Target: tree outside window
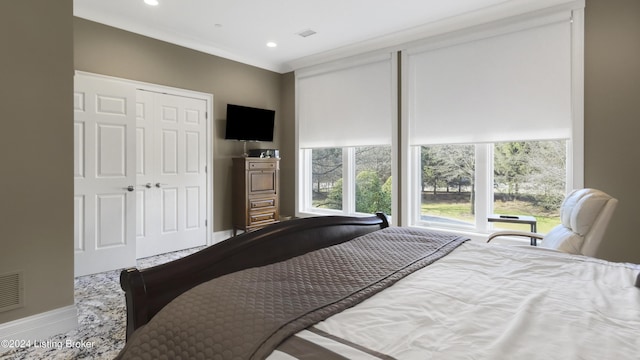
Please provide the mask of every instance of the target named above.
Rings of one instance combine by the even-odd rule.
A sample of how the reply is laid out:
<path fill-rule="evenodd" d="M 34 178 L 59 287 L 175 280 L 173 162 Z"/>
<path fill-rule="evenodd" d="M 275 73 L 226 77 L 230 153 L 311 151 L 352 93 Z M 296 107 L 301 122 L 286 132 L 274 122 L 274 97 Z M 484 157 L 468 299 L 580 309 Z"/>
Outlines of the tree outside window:
<path fill-rule="evenodd" d="M 367 146 L 365 147 L 312 149 L 312 157 L 313 207 L 322 209 L 343 210 L 350 212 L 369 213 L 382 212 L 391 216 L 392 181 L 391 174 L 391 146 Z M 355 209 L 344 209 L 343 196 L 344 174 L 351 170 L 355 171 Z M 354 153 L 352 169 L 348 169 L 349 164 L 344 164 L 343 157 L 343 152 Z"/>
<path fill-rule="evenodd" d="M 487 159 L 493 168 L 493 189 L 476 189 L 475 184 L 475 145 L 434 145 L 421 147 L 421 170 L 422 178 L 420 219 L 427 222 L 471 227 L 475 222 L 487 220 L 475 219 L 476 191 L 489 191 L 493 200 L 492 211 L 496 213 L 520 215 L 532 215 L 537 218 L 539 231 L 544 233 L 559 223 L 559 209 L 565 193 L 566 171 L 566 140 L 554 140 L 552 141 L 528 141 L 496 143 L 492 145 L 493 159 Z M 500 224 L 500 228 L 509 226 Z"/>

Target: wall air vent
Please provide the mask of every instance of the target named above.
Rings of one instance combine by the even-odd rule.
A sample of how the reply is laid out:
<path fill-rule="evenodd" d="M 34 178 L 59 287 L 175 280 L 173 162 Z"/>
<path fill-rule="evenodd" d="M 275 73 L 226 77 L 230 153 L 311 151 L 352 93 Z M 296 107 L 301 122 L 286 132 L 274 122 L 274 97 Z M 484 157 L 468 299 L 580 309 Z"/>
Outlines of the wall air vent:
<path fill-rule="evenodd" d="M 12 310 L 23 306 L 23 292 L 24 294 L 23 277 L 22 272 L 14 272 L 0 275 L 0 312 Z"/>
<path fill-rule="evenodd" d="M 304 38 L 308 37 L 312 35 L 316 34 L 316 32 L 310 29 L 309 29 L 302 31 L 296 34 Z"/>

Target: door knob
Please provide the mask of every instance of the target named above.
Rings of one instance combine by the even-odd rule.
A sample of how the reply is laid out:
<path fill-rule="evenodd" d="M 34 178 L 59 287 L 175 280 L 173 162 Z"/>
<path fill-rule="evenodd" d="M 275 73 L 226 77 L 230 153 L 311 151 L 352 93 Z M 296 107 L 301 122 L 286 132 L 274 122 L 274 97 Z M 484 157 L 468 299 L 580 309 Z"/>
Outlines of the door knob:
<path fill-rule="evenodd" d="M 147 183 L 144 185 L 147 189 L 152 188 L 152 184 L 151 183 Z"/>
<path fill-rule="evenodd" d="M 161 185 L 166 185 L 168 184 L 160 183 L 156 183 L 155 186 L 156 188 L 160 188 L 163 186 Z"/>
<path fill-rule="evenodd" d="M 130 192 L 134 191 L 135 187 L 134 185 L 130 185 L 125 188 L 124 189 Z"/>

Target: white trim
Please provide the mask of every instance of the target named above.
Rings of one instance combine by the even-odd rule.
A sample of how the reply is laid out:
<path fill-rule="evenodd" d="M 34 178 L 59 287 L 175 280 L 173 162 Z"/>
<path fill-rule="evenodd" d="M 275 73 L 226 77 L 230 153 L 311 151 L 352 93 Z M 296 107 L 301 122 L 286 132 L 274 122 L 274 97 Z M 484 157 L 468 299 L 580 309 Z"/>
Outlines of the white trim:
<path fill-rule="evenodd" d="M 300 154 L 300 161 L 299 168 L 302 169 L 302 173 L 296 172 L 296 175 L 300 175 L 301 182 L 300 183 L 300 194 L 295 197 L 300 198 L 298 202 L 300 211 L 304 210 L 306 211 L 309 204 L 312 204 L 312 190 L 313 186 L 312 181 L 312 168 L 311 164 L 312 154 L 312 149 L 301 149 L 297 152 Z"/>
<path fill-rule="evenodd" d="M 391 90 L 392 131 L 391 150 L 391 159 L 392 163 L 391 172 L 392 183 L 391 204 L 391 214 L 386 214 L 391 225 L 396 225 L 401 217 L 399 212 L 401 200 L 398 197 L 401 179 L 399 170 L 401 153 L 399 152 L 400 140 L 400 129 L 398 111 L 400 106 L 399 101 L 399 89 L 398 85 L 400 66 L 399 68 L 398 52 L 392 53 L 391 64 L 392 68 L 391 79 L 392 83 Z"/>
<path fill-rule="evenodd" d="M 342 170 L 343 171 L 342 176 L 343 181 L 342 184 L 343 188 L 342 193 L 342 212 L 349 214 L 356 212 L 356 180 L 355 157 L 355 147 L 342 147 L 342 161 L 343 165 Z"/>
<path fill-rule="evenodd" d="M 298 120 L 299 118 L 298 100 L 299 96 L 299 78 L 294 73 L 294 154 L 294 161 L 295 165 L 294 169 L 295 179 L 294 187 L 295 207 L 294 212 L 296 216 L 300 217 L 301 212 L 304 210 L 304 204 L 307 203 L 305 196 L 307 186 L 306 182 L 308 178 L 307 172 L 310 170 L 305 164 L 309 163 L 307 151 L 299 147 L 299 136 L 300 128 Z"/>
<path fill-rule="evenodd" d="M 493 192 L 486 189 L 493 189 L 493 174 L 494 170 L 493 163 L 493 145 L 485 144 L 475 144 L 475 178 L 474 183 L 476 189 L 485 189 L 482 191 L 475 191 L 475 230 L 481 233 L 487 232 L 488 226 L 487 216 L 492 212 L 493 202 Z"/>
<path fill-rule="evenodd" d="M 232 236 L 233 238 L 233 230 L 229 229 L 230 230 L 226 230 L 213 232 L 212 240 L 210 244 L 208 245 L 214 245 L 221 242 L 231 238 Z"/>
<path fill-rule="evenodd" d="M 84 19 L 104 24 L 148 37 L 202 52 L 241 63 L 280 73 L 284 73 L 290 70 L 285 66 L 277 62 L 259 59 L 235 53 L 210 45 L 207 40 L 199 39 L 181 35 L 175 31 L 158 30 L 162 27 L 153 28 L 134 22 L 129 22 L 123 17 L 110 17 L 106 22 L 103 14 L 99 14 L 89 9 L 84 9 L 80 13 L 74 8 L 74 15 Z"/>
<path fill-rule="evenodd" d="M 397 181 L 400 191 L 399 196 L 398 207 L 396 210 L 395 217 L 399 226 L 408 226 L 417 222 L 417 216 L 415 212 L 417 208 L 415 204 L 416 200 L 413 196 L 414 192 L 413 190 L 416 185 L 414 161 L 415 157 L 408 142 L 409 136 L 409 110 L 408 101 L 403 100 L 409 92 L 409 80 L 407 71 L 405 71 L 408 65 L 408 55 L 405 51 L 401 52 L 400 67 L 401 71 L 400 78 L 400 104 L 398 104 L 400 110 L 399 129 L 397 141 L 400 145 L 399 164 L 400 162 L 399 175 Z"/>
<path fill-rule="evenodd" d="M 363 54 L 334 61 L 296 70 L 295 74 L 297 78 L 302 78 L 314 76 L 337 71 L 370 64 L 387 61 L 392 61 L 394 53 L 390 52 L 382 52 L 380 53 L 376 52 L 371 54 Z"/>
<path fill-rule="evenodd" d="M 72 305 L 60 308 L 19 319 L 5 323 L 0 324 L 0 340 L 41 341 L 57 334 L 65 333 L 74 329 L 78 326 L 78 310 L 76 305 Z M 1 346 L 0 353 L 10 350 L 12 348 Z"/>
<path fill-rule="evenodd" d="M 214 94 L 206 93 L 180 88 L 172 87 L 129 79 L 121 78 L 100 74 L 81 71 L 76 70 L 74 74 L 117 81 L 132 84 L 136 89 L 149 91 L 166 94 L 193 98 L 205 101 L 207 110 L 206 129 L 207 152 L 206 157 L 207 174 L 206 175 L 207 187 L 205 196 L 207 213 L 206 218 L 208 225 L 206 231 L 206 241 L 208 245 L 212 245 L 213 221 L 213 211 L 214 197 L 213 186 L 214 176 L 213 155 L 214 141 L 213 134 Z"/>
<path fill-rule="evenodd" d="M 572 130 L 573 132 L 571 142 L 572 150 L 567 160 L 567 168 L 572 169 L 572 173 L 567 177 L 567 194 L 574 189 L 579 189 L 584 187 L 584 8 L 573 10 L 571 29 L 571 37 L 572 47 L 571 51 L 572 81 Z"/>
<path fill-rule="evenodd" d="M 409 55 L 413 55 L 467 43 L 522 31 L 547 25 L 570 22 L 571 14 L 568 10 L 562 12 L 546 13 L 538 17 L 529 14 L 515 18 L 511 18 L 458 31 L 444 34 L 419 41 L 410 44 L 406 44 L 406 51 Z"/>

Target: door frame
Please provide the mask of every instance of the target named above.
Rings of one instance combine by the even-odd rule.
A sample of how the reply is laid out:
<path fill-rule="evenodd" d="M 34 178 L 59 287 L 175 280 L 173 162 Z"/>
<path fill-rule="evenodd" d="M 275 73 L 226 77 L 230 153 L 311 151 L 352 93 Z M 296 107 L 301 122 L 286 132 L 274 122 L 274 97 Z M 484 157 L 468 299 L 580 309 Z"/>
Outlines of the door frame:
<path fill-rule="evenodd" d="M 214 178 L 213 155 L 214 144 L 213 129 L 213 112 L 214 108 L 213 104 L 214 98 L 214 94 L 200 92 L 196 91 L 133 80 L 88 72 L 75 70 L 73 75 L 79 75 L 107 79 L 127 83 L 133 85 L 136 89 L 172 95 L 192 98 L 206 101 L 206 170 L 206 192 L 204 195 L 206 198 L 206 244 L 209 245 L 213 244 L 212 240 L 213 228 L 213 207 L 214 201 L 213 184 Z"/>

